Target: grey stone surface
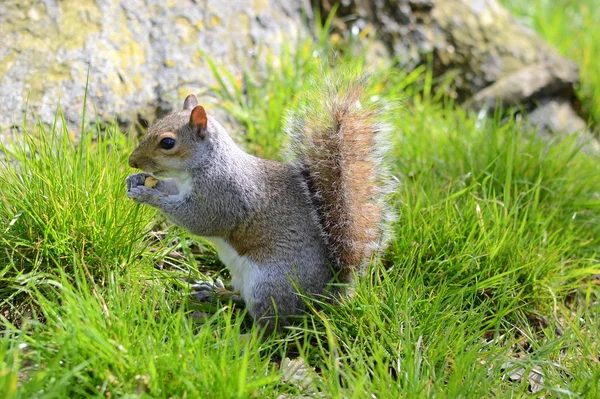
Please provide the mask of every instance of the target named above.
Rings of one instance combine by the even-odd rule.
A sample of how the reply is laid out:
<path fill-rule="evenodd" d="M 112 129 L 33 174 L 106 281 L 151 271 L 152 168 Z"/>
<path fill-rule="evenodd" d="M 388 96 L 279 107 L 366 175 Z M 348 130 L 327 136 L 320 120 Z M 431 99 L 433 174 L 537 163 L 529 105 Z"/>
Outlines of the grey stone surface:
<path fill-rule="evenodd" d="M 268 0 L 26 0 L 1 0 L 0 5 L 0 129 L 6 132 L 12 126 L 21 126 L 25 113 L 31 120 L 34 116 L 46 123 L 52 123 L 59 101 L 63 109 L 68 126 L 76 130 L 81 120 L 86 82 L 89 71 L 89 82 L 87 118 L 93 118 L 96 110 L 100 117 L 109 120 L 115 119 L 127 127 L 136 122 L 138 115 L 149 121 L 177 106 L 188 93 L 197 93 L 201 102 L 214 78 L 202 53 L 207 54 L 234 73 L 246 66 L 262 47 L 276 47 L 303 31 L 302 11 L 307 5 L 305 1 Z"/>
<path fill-rule="evenodd" d="M 188 93 L 196 93 L 202 103 L 211 102 L 209 88 L 215 79 L 203 55 L 207 54 L 234 74 L 243 69 L 266 47 L 274 49 L 299 34 L 308 34 L 302 15 L 313 13 L 308 0 L 0 0 L 0 139 L 13 126 L 20 126 L 25 115 L 31 120 L 35 117 L 48 124 L 53 122 L 58 103 L 62 106 L 68 126 L 76 131 L 82 118 L 86 80 L 89 72 L 88 106 L 86 116 L 89 121 L 97 114 L 104 120 L 116 120 L 127 129 L 140 118 L 151 121 L 177 107 Z M 454 75 L 447 94 L 473 108 L 492 107 L 498 101 L 507 106 L 522 105 L 525 110 L 534 112 L 532 120 L 538 121 L 551 114 L 535 111 L 539 105 L 559 101 L 561 111 L 570 106 L 569 117 L 554 118 L 551 124 L 541 121 L 539 126 L 568 131 L 584 124 L 571 104 L 579 77 L 576 64 L 560 55 L 536 34 L 518 24 L 496 0 L 343 0 L 334 23 L 339 34 L 350 35 L 370 27 L 380 39 L 370 48 L 369 59 L 389 63 L 393 56 L 406 69 L 428 62 L 428 54 L 432 53 L 434 74 L 439 76 L 450 71 Z M 326 15 L 335 1 L 316 1 Z M 215 107 L 208 106 L 209 112 L 217 112 Z"/>
<path fill-rule="evenodd" d="M 436 78 L 450 72 L 452 77 L 449 85 L 444 86 L 447 95 L 471 108 L 493 108 L 498 102 L 505 107 L 519 106 L 528 111 L 534 110 L 549 99 L 560 100 L 562 108 L 571 107 L 569 118 L 555 119 L 552 124 L 540 124 L 541 129 L 551 126 L 555 130 L 572 131 L 573 126 L 585 126 L 585 122 L 578 116 L 573 105 L 575 87 L 579 82 L 578 66 L 572 61 L 562 56 L 536 33 L 518 23 L 506 9 L 496 0 L 344 0 L 337 14 L 334 24 L 342 34 L 370 26 L 374 28 L 392 56 L 396 57 L 400 67 L 408 69 L 431 62 Z M 330 11 L 334 2 L 326 0 L 320 3 L 324 13 Z M 538 121 L 539 112 L 532 120 Z"/>

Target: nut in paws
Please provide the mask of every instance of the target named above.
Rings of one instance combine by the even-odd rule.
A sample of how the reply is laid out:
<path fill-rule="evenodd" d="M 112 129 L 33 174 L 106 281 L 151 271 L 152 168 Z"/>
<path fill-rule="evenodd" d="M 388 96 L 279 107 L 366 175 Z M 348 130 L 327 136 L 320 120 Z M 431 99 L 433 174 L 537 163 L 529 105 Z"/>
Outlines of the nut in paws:
<path fill-rule="evenodd" d="M 126 178 L 127 189 L 128 191 L 135 187 L 144 186 L 145 182 L 147 178 L 151 177 L 153 176 L 147 173 L 136 173 L 138 174 L 131 175 Z"/>

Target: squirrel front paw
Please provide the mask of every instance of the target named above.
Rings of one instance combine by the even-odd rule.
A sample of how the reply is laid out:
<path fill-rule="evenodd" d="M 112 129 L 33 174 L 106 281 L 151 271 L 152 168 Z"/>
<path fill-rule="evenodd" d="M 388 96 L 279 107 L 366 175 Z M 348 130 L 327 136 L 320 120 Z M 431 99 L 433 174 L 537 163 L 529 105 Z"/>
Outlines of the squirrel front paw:
<path fill-rule="evenodd" d="M 127 196 L 135 201 L 133 202 L 159 207 L 163 200 L 168 195 L 155 188 L 148 187 L 145 183 L 148 178 L 154 179 L 154 177 L 147 173 L 139 173 L 127 177 L 126 181 L 127 187 Z"/>

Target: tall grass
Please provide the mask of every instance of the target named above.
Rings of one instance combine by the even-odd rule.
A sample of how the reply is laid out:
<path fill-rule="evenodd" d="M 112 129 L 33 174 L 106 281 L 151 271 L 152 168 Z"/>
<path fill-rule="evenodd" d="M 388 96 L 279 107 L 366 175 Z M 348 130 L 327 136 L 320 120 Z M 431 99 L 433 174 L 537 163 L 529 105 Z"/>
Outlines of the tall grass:
<path fill-rule="evenodd" d="M 33 287 L 48 284 L 47 278 L 58 269 L 69 275 L 74 273 L 74 263 L 82 264 L 88 277 L 100 283 L 104 281 L 108 272 L 121 267 L 129 267 L 141 253 L 140 240 L 151 219 L 152 212 L 145 208 L 135 207 L 123 200 L 125 192 L 124 180 L 128 173 L 127 158 L 134 142 L 110 125 L 104 132 L 85 130 L 77 140 L 68 130 L 59 113 L 56 125 L 49 127 L 38 125 L 20 135 L 20 140 L 0 148 L 4 155 L 0 163 L 0 254 L 0 308 L 4 309 L 17 303 L 13 296 L 19 293 L 30 293 Z"/>

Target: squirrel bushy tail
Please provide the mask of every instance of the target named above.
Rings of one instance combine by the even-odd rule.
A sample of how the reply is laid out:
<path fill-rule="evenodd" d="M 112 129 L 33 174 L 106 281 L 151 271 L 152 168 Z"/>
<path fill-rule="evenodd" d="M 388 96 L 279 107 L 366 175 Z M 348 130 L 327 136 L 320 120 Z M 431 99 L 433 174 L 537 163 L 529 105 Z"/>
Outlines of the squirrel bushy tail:
<path fill-rule="evenodd" d="M 330 262 L 339 274 L 337 279 L 343 283 L 352 282 L 354 274 L 363 272 L 371 258 L 384 247 L 389 236 L 388 230 L 394 215 L 385 198 L 393 189 L 395 184 L 385 165 L 386 137 L 389 132 L 386 121 L 386 106 L 381 102 L 373 101 L 367 96 L 371 82 L 368 76 L 353 77 L 348 75 L 319 80 L 314 90 L 310 91 L 297 108 L 288 115 L 287 132 L 290 138 L 289 152 L 291 156 L 291 162 L 300 168 L 305 178 L 307 192 L 316 209 L 315 217 L 321 227 L 323 236 L 328 245 Z"/>

